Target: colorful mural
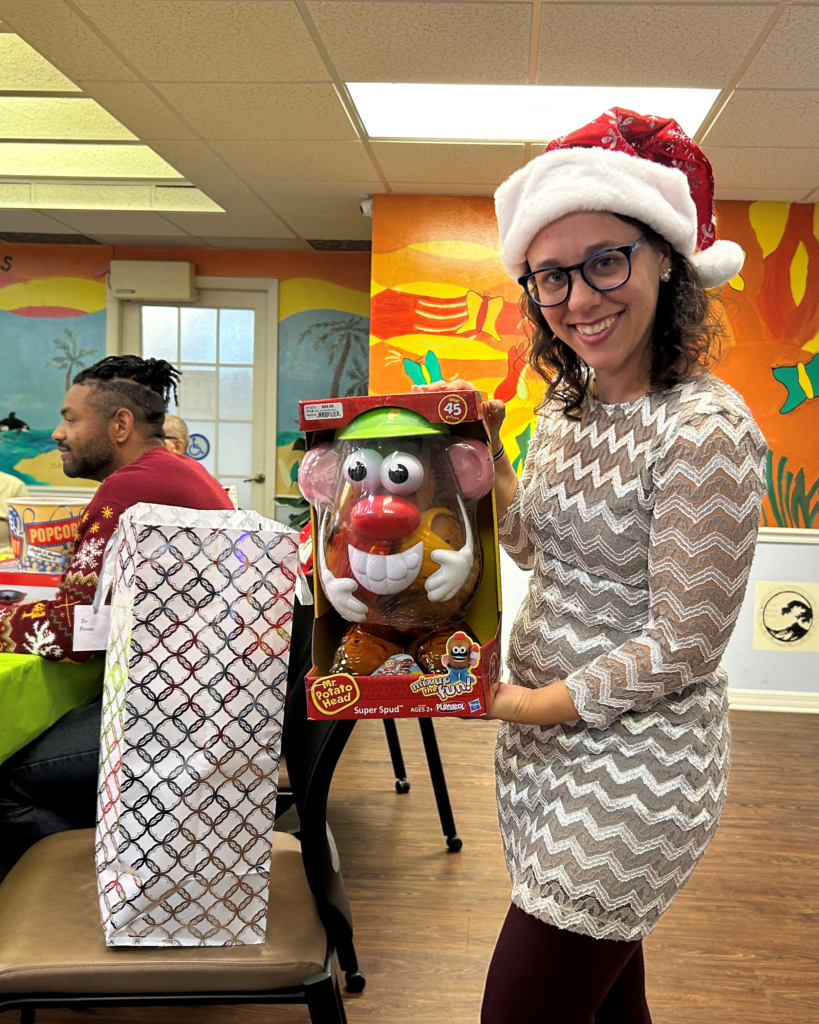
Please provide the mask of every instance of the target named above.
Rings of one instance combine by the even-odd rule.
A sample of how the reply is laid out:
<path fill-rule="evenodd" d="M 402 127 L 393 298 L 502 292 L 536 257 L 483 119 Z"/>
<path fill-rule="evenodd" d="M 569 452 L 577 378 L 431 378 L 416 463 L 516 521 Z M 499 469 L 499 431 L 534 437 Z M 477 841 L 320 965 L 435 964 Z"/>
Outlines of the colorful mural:
<path fill-rule="evenodd" d="M 3 369 L 3 384 L 0 390 L 0 470 L 16 474 L 28 484 L 63 486 L 97 486 L 92 481 L 70 480 L 63 475 L 61 462 L 50 435 L 59 420 L 59 410 L 71 378 L 83 368 L 104 356 L 107 255 L 88 247 L 0 246 L 0 351 Z"/>
<path fill-rule="evenodd" d="M 305 277 L 282 281 L 279 292 L 279 369 L 277 419 L 277 495 L 295 497 L 300 495 L 296 481 L 298 468 L 304 449 L 303 436 L 298 429 L 298 403 L 300 399 L 333 397 L 368 393 L 369 297 L 364 287 L 360 290 L 326 280 Z"/>
<path fill-rule="evenodd" d="M 543 395 L 543 384 L 526 364 L 524 336 L 518 304 L 520 288 L 509 278 L 500 260 L 500 247 L 492 200 L 484 197 L 460 197 L 397 195 L 374 197 L 373 261 L 371 295 L 370 390 L 374 395 L 406 390 L 413 384 L 463 376 L 490 395 L 508 403 L 503 438 L 513 462 L 520 468 L 527 452 L 533 421 L 533 409 Z"/>
<path fill-rule="evenodd" d="M 525 363 L 525 338 L 518 308 L 519 288 L 504 271 L 491 197 L 408 196 L 375 196 L 374 211 L 370 388 L 377 395 L 406 389 L 413 383 L 464 376 L 488 394 L 506 400 L 508 412 L 503 439 L 518 471 L 522 466 L 542 385 Z M 744 396 L 770 445 L 768 491 L 762 521 L 769 526 L 819 528 L 819 445 L 815 444 L 819 416 L 819 205 L 761 202 L 717 202 L 718 232 L 742 245 L 748 258 L 741 274 L 720 290 L 728 336 L 726 350 L 716 372 Z"/>

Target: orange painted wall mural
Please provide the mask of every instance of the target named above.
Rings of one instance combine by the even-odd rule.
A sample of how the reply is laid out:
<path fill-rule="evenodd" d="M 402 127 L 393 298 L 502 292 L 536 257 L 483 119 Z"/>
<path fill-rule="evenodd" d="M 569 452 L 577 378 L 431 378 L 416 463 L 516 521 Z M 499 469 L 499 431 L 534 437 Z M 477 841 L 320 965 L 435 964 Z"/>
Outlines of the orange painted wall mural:
<path fill-rule="evenodd" d="M 518 471 L 522 468 L 543 384 L 525 363 L 526 339 L 518 307 L 520 288 L 508 278 L 503 264 L 491 197 L 392 196 L 375 196 L 371 298 L 370 391 L 376 395 L 405 390 L 413 383 L 463 376 L 493 397 L 505 399 L 508 411 L 503 440 Z M 768 492 L 763 510 L 764 526 L 819 528 L 819 304 L 819 207 L 809 204 L 717 202 L 718 233 L 741 244 L 748 258 L 741 274 L 720 290 L 728 338 L 725 353 L 715 372 L 744 396 L 769 443 Z"/>

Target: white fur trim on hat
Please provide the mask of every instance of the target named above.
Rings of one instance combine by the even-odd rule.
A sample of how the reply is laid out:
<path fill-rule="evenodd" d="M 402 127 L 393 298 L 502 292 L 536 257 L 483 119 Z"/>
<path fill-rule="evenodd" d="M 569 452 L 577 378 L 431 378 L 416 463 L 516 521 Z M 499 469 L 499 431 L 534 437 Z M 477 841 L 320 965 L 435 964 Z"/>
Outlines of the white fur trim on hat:
<path fill-rule="evenodd" d="M 718 239 L 708 248 L 692 256 L 691 260 L 698 273 L 704 287 L 711 288 L 727 283 L 740 272 L 745 260 L 745 253 L 739 245 L 731 241 Z"/>
<path fill-rule="evenodd" d="M 697 237 L 697 213 L 686 176 L 681 170 L 621 152 L 589 147 L 574 147 L 543 153 L 513 174 L 495 193 L 496 213 L 501 236 L 503 261 L 510 275 L 516 279 L 527 271 L 526 253 L 532 240 L 542 228 L 569 213 L 580 211 L 601 211 L 634 217 L 651 227 L 684 256 L 694 256 Z M 724 283 L 737 273 L 745 256 L 735 243 L 719 241 L 693 259 L 707 288 Z"/>

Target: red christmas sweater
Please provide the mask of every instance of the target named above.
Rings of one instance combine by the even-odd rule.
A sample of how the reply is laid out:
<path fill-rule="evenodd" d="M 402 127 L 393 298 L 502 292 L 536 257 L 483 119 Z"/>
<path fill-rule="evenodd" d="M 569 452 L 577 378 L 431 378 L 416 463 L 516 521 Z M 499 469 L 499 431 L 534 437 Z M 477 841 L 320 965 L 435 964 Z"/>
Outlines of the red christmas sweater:
<path fill-rule="evenodd" d="M 125 509 L 140 502 L 208 510 L 233 508 L 227 494 L 214 478 L 196 461 L 173 454 L 162 445 L 147 451 L 134 462 L 116 471 L 100 485 L 82 517 L 70 562 L 60 584 L 56 598 L 51 601 L 32 601 L 17 605 L 12 610 L 0 610 L 0 652 L 36 654 L 50 660 L 69 658 L 73 661 L 88 660 L 95 652 L 73 652 L 73 634 L 74 606 L 92 604 L 107 542 L 117 527 L 120 516 Z"/>

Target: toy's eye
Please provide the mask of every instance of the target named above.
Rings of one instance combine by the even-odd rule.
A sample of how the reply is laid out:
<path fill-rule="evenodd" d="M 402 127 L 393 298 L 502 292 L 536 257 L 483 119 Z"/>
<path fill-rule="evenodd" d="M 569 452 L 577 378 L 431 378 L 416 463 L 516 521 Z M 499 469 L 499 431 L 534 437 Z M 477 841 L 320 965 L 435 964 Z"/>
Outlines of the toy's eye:
<path fill-rule="evenodd" d="M 375 450 L 363 449 L 352 453 L 346 457 L 343 469 L 344 480 L 357 490 L 372 490 L 377 487 L 380 477 L 380 472 L 382 465 L 382 458 Z"/>
<path fill-rule="evenodd" d="M 419 488 L 424 478 L 424 468 L 416 457 L 400 452 L 395 452 L 387 457 L 382 464 L 380 471 L 381 482 L 385 489 L 394 494 L 404 495 L 413 493 Z"/>
<path fill-rule="evenodd" d="M 454 654 L 460 657 L 465 656 L 466 652 L 466 648 L 462 647 L 456 647 L 452 649 Z"/>

